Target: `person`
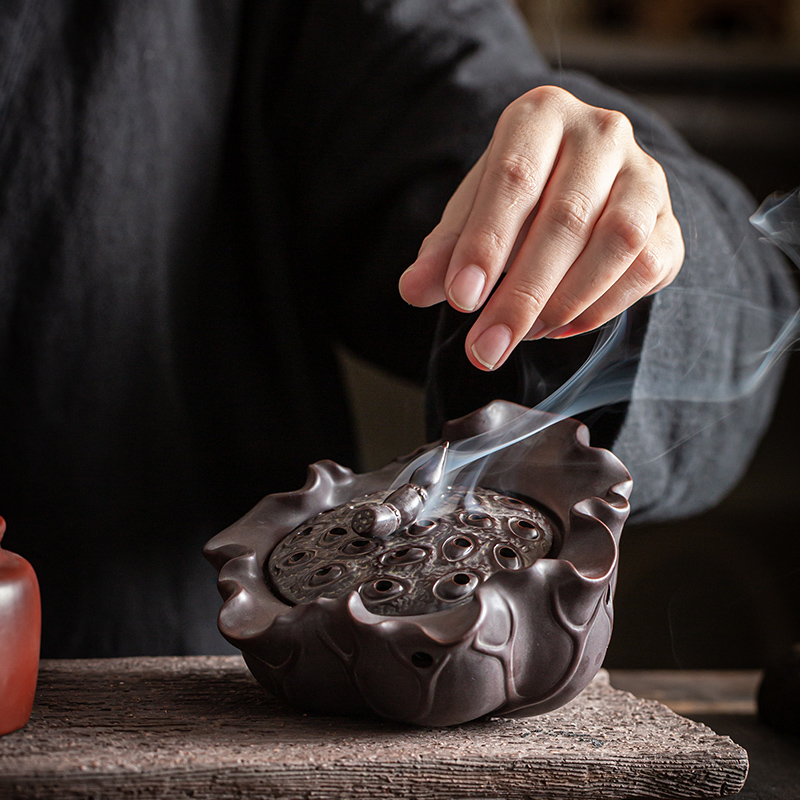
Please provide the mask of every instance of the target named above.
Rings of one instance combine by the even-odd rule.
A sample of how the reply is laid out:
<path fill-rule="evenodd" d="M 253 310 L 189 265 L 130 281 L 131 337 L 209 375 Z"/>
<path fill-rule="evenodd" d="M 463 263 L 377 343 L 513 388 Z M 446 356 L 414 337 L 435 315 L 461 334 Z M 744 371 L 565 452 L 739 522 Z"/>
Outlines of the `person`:
<path fill-rule="evenodd" d="M 307 464 L 323 457 L 354 465 L 353 434 L 335 350 L 340 343 L 401 375 L 421 379 L 436 338 L 429 379 L 431 435 L 443 421 L 500 396 L 534 404 L 542 387 L 579 366 L 591 337 L 579 337 L 631 306 L 643 337 L 665 342 L 640 363 L 640 371 L 679 370 L 708 320 L 659 288 L 670 284 L 709 292 L 726 282 L 734 251 L 740 264 L 738 292 L 777 311 L 793 301 L 780 264 L 746 228 L 751 201 L 733 179 L 696 155 L 655 114 L 586 76 L 554 71 L 538 56 L 516 11 L 504 0 L 335 0 L 21 1 L 0 10 L 3 96 L 0 148 L 0 420 L 0 509 L 8 522 L 7 544 L 35 565 L 43 590 L 43 656 L 221 653 L 213 572 L 202 562 L 201 545 L 270 492 L 300 488 Z M 594 442 L 636 459 L 634 517 L 649 519 L 691 512 L 714 502 L 738 478 L 770 415 L 777 378 L 756 393 L 725 405 L 630 402 L 592 421 Z M 775 333 L 718 313 L 708 357 L 736 369 L 740 342 L 765 343 Z M 533 371 L 541 380 L 522 384 L 517 376 Z"/>

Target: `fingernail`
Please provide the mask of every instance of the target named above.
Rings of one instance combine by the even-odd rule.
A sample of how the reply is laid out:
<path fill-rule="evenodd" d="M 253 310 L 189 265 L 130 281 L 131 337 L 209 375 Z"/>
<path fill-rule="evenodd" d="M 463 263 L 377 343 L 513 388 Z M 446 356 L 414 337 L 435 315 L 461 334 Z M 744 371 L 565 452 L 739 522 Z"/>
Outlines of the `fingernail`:
<path fill-rule="evenodd" d="M 448 297 L 455 306 L 461 310 L 471 312 L 478 306 L 486 281 L 486 274 L 482 269 L 474 265 L 469 265 L 461 270 L 451 282 L 448 291 Z"/>
<path fill-rule="evenodd" d="M 551 331 L 547 334 L 547 338 L 557 339 L 560 338 L 564 338 L 572 334 L 575 330 L 573 324 L 567 324 Z"/>
<path fill-rule="evenodd" d="M 473 356 L 485 367 L 489 370 L 494 369 L 505 353 L 511 343 L 512 335 L 511 330 L 505 324 L 496 324 L 484 331 L 478 338 L 471 348 Z"/>

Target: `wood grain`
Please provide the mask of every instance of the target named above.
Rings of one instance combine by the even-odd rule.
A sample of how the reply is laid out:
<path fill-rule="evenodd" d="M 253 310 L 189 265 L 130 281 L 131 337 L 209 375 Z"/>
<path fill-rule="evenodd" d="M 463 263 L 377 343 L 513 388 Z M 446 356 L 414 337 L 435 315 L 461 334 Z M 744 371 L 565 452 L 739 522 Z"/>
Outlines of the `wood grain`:
<path fill-rule="evenodd" d="M 284 707 L 265 695 L 237 657 L 196 657 L 192 658 L 145 658 L 43 662 L 33 717 L 27 728 L 0 739 L 0 798 L 240 798 L 431 798 L 672 798 L 719 797 L 736 793 L 744 782 L 748 764 L 745 750 L 700 724 L 680 717 L 661 705 L 611 688 L 604 673 L 568 706 L 544 716 L 524 719 L 489 718 L 451 729 L 418 729 L 380 721 L 307 717 Z"/>

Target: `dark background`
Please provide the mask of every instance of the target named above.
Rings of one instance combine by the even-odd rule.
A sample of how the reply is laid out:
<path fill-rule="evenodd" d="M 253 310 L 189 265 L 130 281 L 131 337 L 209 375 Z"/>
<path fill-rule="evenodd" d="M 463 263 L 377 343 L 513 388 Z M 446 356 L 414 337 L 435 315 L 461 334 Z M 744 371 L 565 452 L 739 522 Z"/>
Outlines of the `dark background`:
<path fill-rule="evenodd" d="M 760 201 L 773 192 L 787 192 L 800 185 L 800 0 L 673 0 L 663 4 L 648 0 L 519 0 L 537 43 L 555 66 L 585 71 L 637 98 L 666 117 L 699 151 L 737 175 Z M 800 352 L 790 356 L 784 385 L 774 420 L 744 480 L 722 504 L 701 516 L 672 524 L 627 527 L 622 538 L 615 630 L 605 666 L 620 668 L 761 668 L 800 638 L 800 525 L 797 519 L 800 478 Z M 376 467 L 423 442 L 421 394 L 417 388 L 398 384 L 345 354 L 358 420 L 365 467 Z"/>

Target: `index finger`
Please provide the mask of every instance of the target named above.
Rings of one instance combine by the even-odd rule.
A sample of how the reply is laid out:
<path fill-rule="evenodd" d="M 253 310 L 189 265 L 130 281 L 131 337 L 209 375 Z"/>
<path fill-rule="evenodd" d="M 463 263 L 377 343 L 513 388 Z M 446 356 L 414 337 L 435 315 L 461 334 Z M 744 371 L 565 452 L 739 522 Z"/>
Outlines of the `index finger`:
<path fill-rule="evenodd" d="M 491 143 L 486 155 L 486 165 L 477 188 L 471 209 L 453 251 L 445 279 L 448 302 L 461 311 L 473 311 L 484 303 L 508 262 L 519 236 L 540 198 L 558 157 L 564 130 L 564 118 L 559 104 L 551 102 L 554 95 L 544 88 L 525 96 L 508 107 L 499 120 Z"/>

